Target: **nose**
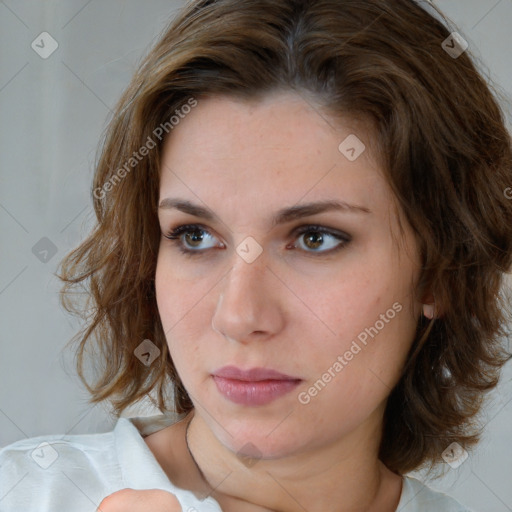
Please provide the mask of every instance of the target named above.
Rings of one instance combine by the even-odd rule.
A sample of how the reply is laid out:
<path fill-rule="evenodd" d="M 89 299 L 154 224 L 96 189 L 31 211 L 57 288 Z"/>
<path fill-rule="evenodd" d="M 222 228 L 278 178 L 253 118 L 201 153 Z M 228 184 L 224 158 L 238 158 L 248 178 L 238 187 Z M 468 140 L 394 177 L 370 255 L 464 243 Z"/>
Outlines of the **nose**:
<path fill-rule="evenodd" d="M 234 263 L 231 269 L 219 284 L 220 290 L 215 311 L 212 320 L 212 328 L 228 339 L 242 343 L 248 343 L 257 339 L 261 340 L 270 338 L 281 330 L 284 322 L 283 309 L 280 293 L 282 286 L 279 280 L 267 266 L 266 259 L 262 253 L 252 264 L 244 261 L 238 254 L 234 254 Z"/>

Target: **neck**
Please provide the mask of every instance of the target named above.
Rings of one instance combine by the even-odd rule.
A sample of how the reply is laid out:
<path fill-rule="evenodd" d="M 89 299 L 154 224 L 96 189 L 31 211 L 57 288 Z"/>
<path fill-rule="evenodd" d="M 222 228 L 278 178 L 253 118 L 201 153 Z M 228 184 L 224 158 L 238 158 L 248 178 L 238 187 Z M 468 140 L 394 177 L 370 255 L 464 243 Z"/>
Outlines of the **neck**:
<path fill-rule="evenodd" d="M 384 512 L 396 510 L 401 490 L 401 477 L 390 472 L 377 458 L 379 431 L 368 432 L 366 438 L 350 438 L 309 451 L 277 459 L 242 458 L 221 444 L 201 417 L 192 412 L 187 427 L 187 447 L 204 484 L 205 495 L 211 495 L 225 511 L 236 510 L 295 512 L 306 510 L 310 512 L 371 512 L 375 511 Z"/>

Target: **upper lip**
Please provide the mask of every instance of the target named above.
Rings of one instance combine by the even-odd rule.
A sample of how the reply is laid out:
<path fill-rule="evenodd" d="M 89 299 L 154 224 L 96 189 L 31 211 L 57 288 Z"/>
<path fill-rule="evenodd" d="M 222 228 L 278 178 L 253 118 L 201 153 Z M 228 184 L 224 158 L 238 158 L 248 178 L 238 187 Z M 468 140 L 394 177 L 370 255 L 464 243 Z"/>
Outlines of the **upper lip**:
<path fill-rule="evenodd" d="M 253 382 L 267 380 L 301 380 L 300 378 L 287 375 L 272 369 L 260 367 L 250 368 L 252 369 L 244 370 L 234 366 L 225 366 L 213 372 L 214 376 L 237 380 Z"/>

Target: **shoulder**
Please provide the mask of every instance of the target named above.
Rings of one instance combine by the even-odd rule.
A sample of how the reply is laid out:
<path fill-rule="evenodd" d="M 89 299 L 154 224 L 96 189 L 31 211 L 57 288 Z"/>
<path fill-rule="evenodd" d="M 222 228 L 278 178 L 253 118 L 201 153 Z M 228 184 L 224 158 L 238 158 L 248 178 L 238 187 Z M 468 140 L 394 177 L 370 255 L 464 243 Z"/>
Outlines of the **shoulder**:
<path fill-rule="evenodd" d="M 122 480 L 116 454 L 114 432 L 107 433 L 69 436 L 57 435 L 40 436 L 18 441 L 0 449 L 0 512 L 7 512 L 21 509 L 28 512 L 35 510 L 46 510 L 44 503 L 55 511 L 70 506 L 75 510 L 86 510 L 91 508 L 92 503 L 99 503 L 98 498 L 106 495 Z"/>
<path fill-rule="evenodd" d="M 470 509 L 453 498 L 441 492 L 435 491 L 415 478 L 408 476 L 404 476 L 403 487 L 401 498 L 396 512 L 429 512 L 433 511 L 454 512 L 475 512 Z"/>

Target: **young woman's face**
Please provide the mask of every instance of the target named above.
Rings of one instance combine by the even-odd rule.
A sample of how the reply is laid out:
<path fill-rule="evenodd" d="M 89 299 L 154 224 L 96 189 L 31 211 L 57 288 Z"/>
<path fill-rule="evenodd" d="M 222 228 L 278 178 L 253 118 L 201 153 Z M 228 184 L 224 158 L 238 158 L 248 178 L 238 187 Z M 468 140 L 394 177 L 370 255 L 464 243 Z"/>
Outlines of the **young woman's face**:
<path fill-rule="evenodd" d="M 290 94 L 271 95 L 257 104 L 221 97 L 204 99 L 175 127 L 163 150 L 159 218 L 162 233 L 156 272 L 157 304 L 173 361 L 198 413 L 224 445 L 236 452 L 249 443 L 263 457 L 278 457 L 326 445 L 366 425 L 379 425 L 386 399 L 397 380 L 413 339 L 421 305 L 412 297 L 420 262 L 410 227 L 402 220 L 406 238 L 401 238 L 391 190 L 367 150 L 354 137 L 369 146 L 362 128 L 335 125 L 298 96 Z M 219 375 L 227 365 L 244 371 L 256 368 L 273 370 L 289 377 L 276 380 L 261 372 L 243 376 Z M 190 225 L 171 239 L 164 237 L 183 225 Z M 326 203 L 339 203 L 339 208 L 327 207 Z"/>

